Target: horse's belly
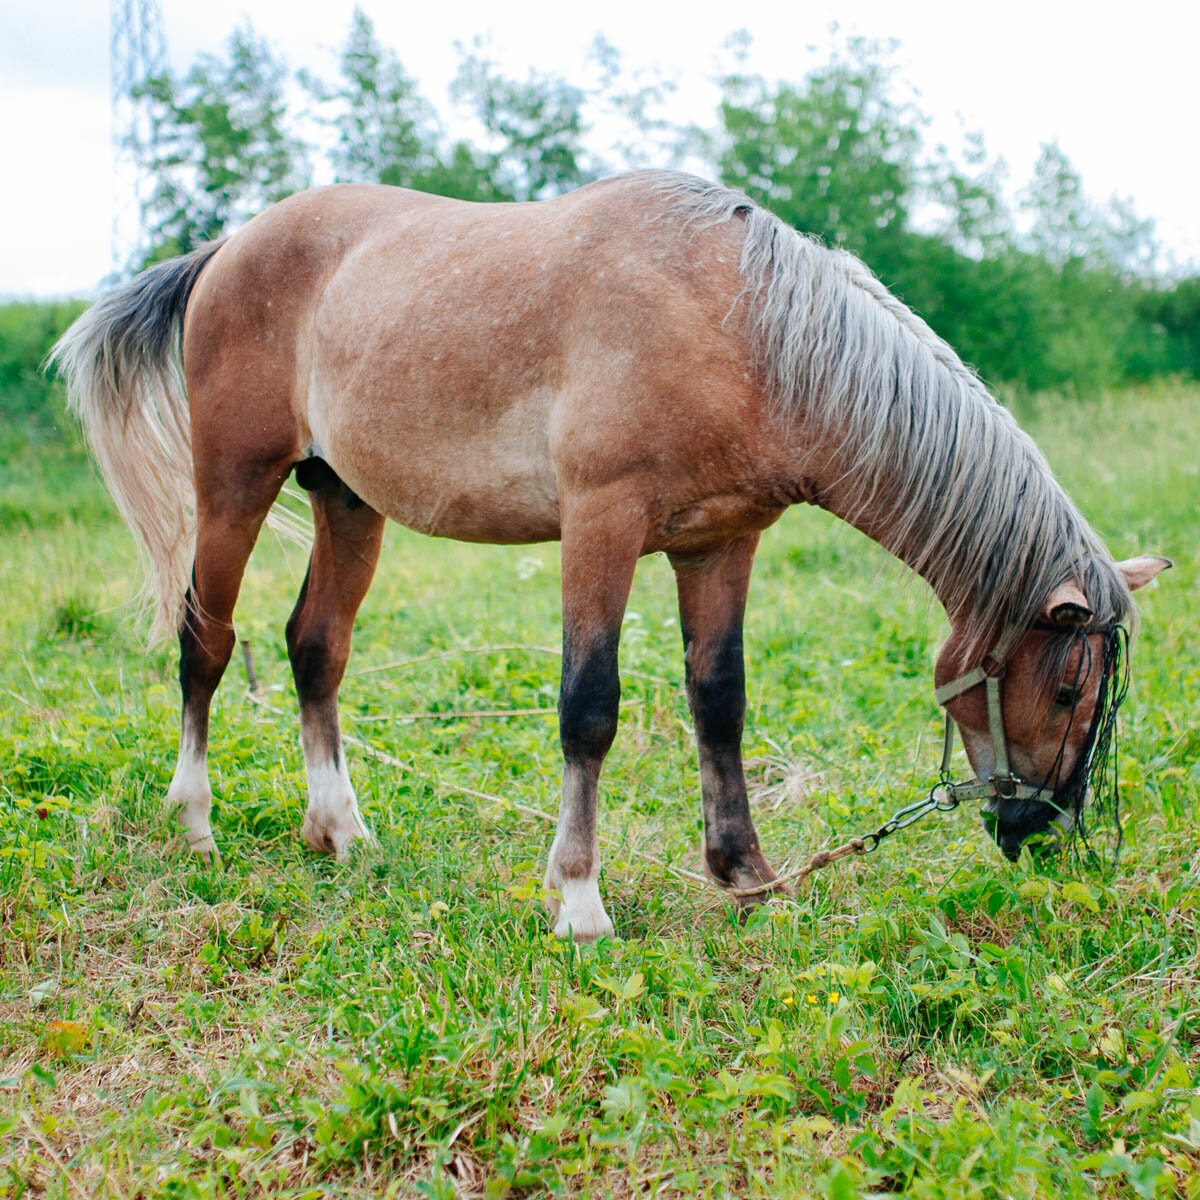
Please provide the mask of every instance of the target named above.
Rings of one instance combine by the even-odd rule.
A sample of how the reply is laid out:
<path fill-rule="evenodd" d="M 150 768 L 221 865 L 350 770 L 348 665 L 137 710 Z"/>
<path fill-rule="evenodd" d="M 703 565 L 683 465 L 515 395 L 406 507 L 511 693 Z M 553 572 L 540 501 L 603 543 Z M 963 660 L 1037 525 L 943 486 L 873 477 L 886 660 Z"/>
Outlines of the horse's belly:
<path fill-rule="evenodd" d="M 487 483 L 469 478 L 443 480 L 435 487 L 436 495 L 417 496 L 405 489 L 383 496 L 377 508 L 390 518 L 428 535 L 466 541 L 500 544 L 550 541 L 559 538 L 559 517 L 556 497 L 546 492 L 540 480 L 527 477 L 511 477 Z"/>
<path fill-rule="evenodd" d="M 545 406 L 540 397 L 515 404 L 497 418 L 480 420 L 472 430 L 448 418 L 453 410 L 444 405 L 428 411 L 409 405 L 374 410 L 369 420 L 354 410 L 329 413 L 333 420 L 312 422 L 322 455 L 358 496 L 384 515 L 408 527 L 433 536 L 488 543 L 522 543 L 555 540 L 560 535 L 557 483 L 546 434 Z"/>

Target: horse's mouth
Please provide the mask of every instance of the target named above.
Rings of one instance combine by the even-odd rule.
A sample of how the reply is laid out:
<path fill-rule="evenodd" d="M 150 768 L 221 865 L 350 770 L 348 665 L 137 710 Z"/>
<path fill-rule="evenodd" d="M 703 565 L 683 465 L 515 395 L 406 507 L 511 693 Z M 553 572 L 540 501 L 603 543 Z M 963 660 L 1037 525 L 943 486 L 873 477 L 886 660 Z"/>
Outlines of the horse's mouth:
<path fill-rule="evenodd" d="M 1066 795 L 1045 800 L 1035 799 L 1005 802 L 999 811 L 994 806 L 996 802 L 992 800 L 981 814 L 985 827 L 1007 860 L 1014 863 L 1019 860 L 1021 851 L 1027 844 L 1035 858 L 1043 857 L 1057 846 L 1074 826 L 1076 808 L 1072 798 Z"/>

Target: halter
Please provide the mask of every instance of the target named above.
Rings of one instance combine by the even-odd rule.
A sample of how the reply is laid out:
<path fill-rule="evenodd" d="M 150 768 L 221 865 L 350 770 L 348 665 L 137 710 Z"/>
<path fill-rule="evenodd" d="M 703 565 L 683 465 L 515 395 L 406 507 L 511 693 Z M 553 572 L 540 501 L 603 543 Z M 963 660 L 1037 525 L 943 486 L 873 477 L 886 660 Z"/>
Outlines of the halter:
<path fill-rule="evenodd" d="M 1019 626 L 1009 628 L 997 644 L 985 657 L 984 662 L 991 661 L 999 669 L 997 674 L 990 674 L 982 664 L 936 689 L 934 695 L 936 701 L 941 707 L 981 683 L 985 684 L 989 729 L 993 750 L 993 774 L 985 781 L 951 782 L 949 776 L 954 743 L 955 724 L 947 711 L 945 718 L 944 746 L 940 774 L 940 787 L 946 792 L 953 806 L 965 800 L 991 798 L 1005 801 L 1036 798 L 1044 792 L 1045 787 L 1031 784 L 1012 772 L 1009 762 L 1001 699 L 1001 684 L 1008 655 L 1024 632 Z"/>
<path fill-rule="evenodd" d="M 947 712 L 943 754 L 939 780 L 924 798 L 898 811 L 877 830 L 846 843 L 854 852 L 871 853 L 888 837 L 933 812 L 950 812 L 966 799 L 1024 800 L 1045 797 L 1050 776 L 1039 786 L 1032 785 L 1010 770 L 1001 701 L 1001 684 L 1008 656 L 1023 633 L 1021 627 L 1011 627 L 983 660 L 993 664 L 994 675 L 983 664 L 935 689 L 935 699 L 941 706 L 983 682 L 986 687 L 988 715 L 995 767 L 989 780 L 954 783 L 949 779 L 955 726 Z M 1078 791 L 1075 831 L 1092 852 L 1082 825 L 1081 800 L 1087 794 L 1109 793 L 1108 810 L 1116 825 L 1115 853 L 1120 851 L 1121 835 L 1119 812 L 1119 781 L 1116 762 L 1115 717 L 1127 691 L 1128 661 L 1122 650 L 1128 635 L 1117 621 L 1102 626 L 1076 630 L 1079 634 L 1098 633 L 1106 635 L 1101 688 L 1086 746 L 1067 784 L 1068 791 Z M 1062 627 L 1037 620 L 1030 628 L 1062 633 Z M 1082 791 L 1072 787 L 1075 780 L 1082 781 Z M 1065 733 L 1058 762 L 1066 743 Z"/>

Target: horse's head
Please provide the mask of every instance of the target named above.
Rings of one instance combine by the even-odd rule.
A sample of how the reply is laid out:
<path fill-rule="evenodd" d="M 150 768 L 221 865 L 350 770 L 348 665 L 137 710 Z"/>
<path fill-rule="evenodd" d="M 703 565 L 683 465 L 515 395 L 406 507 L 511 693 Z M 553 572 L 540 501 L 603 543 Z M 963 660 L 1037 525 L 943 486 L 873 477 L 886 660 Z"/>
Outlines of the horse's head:
<path fill-rule="evenodd" d="M 1070 833 L 1082 822 L 1085 803 L 1093 793 L 1100 802 L 1116 805 L 1115 765 L 1109 765 L 1116 712 L 1125 694 L 1126 670 L 1124 631 L 1114 622 L 1099 622 L 1079 584 L 1069 580 L 1053 590 L 1031 628 L 1010 633 L 981 663 L 973 661 L 967 622 L 957 623 L 937 662 L 935 677 L 939 698 L 959 730 L 978 783 L 968 791 L 984 798 L 984 820 L 1002 852 L 1015 862 L 1023 843 L 1037 835 Z M 1132 592 L 1150 582 L 1170 561 L 1156 556 L 1143 556 L 1115 564 Z"/>

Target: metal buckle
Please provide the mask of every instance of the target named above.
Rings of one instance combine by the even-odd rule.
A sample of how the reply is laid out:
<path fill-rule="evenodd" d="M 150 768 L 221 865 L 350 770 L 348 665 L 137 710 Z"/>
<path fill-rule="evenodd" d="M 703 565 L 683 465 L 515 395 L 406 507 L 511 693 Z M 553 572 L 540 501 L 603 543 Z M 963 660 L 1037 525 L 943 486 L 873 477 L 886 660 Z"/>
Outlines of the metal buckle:
<path fill-rule="evenodd" d="M 993 775 L 988 781 L 995 793 L 997 798 L 1006 801 L 1015 799 L 1023 781 L 1018 777 L 1010 773 L 1006 775 Z"/>
<path fill-rule="evenodd" d="M 1008 665 L 1008 659 L 998 661 L 993 657 L 990 651 L 984 658 L 982 665 L 985 672 L 988 677 L 1000 681 L 1006 677 Z M 992 669 L 988 669 L 989 663 Z"/>

